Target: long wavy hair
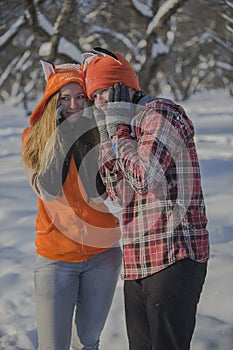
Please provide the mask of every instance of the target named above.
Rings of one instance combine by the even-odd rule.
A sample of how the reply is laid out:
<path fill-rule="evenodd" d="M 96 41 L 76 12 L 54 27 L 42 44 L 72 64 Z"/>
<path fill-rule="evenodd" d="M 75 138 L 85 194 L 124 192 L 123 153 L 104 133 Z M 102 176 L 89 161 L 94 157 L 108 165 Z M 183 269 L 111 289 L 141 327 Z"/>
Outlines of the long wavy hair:
<path fill-rule="evenodd" d="M 57 131 L 56 110 L 59 97 L 59 93 L 57 93 L 51 97 L 45 108 L 41 117 L 31 129 L 24 141 L 22 149 L 22 160 L 26 166 L 34 170 L 38 174 L 43 174 L 50 164 L 53 158 L 56 146 L 62 148 L 60 142 L 59 137 Z"/>

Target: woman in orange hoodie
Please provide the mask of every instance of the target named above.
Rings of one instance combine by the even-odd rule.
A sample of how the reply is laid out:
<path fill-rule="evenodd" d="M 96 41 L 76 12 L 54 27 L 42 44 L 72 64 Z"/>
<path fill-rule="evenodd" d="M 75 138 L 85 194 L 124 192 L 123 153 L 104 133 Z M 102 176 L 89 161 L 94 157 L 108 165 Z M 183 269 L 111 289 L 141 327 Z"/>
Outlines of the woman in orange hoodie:
<path fill-rule="evenodd" d="M 99 175 L 97 163 L 99 136 L 92 113 L 88 113 L 89 108 L 84 108 L 88 102 L 84 89 L 84 74 L 76 64 L 66 64 L 55 67 L 52 63 L 41 61 L 47 82 L 43 97 L 32 113 L 30 119 L 30 126 L 23 131 L 23 140 L 22 157 L 29 182 L 38 197 L 38 214 L 36 220 L 36 238 L 35 243 L 38 256 L 35 264 L 34 277 L 39 350 L 69 350 L 70 346 L 73 314 L 79 338 L 85 350 L 94 350 L 99 349 L 99 339 L 111 305 L 121 265 L 121 249 L 119 245 L 120 234 L 119 221 L 108 209 L 104 202 L 105 196 L 105 189 Z"/>

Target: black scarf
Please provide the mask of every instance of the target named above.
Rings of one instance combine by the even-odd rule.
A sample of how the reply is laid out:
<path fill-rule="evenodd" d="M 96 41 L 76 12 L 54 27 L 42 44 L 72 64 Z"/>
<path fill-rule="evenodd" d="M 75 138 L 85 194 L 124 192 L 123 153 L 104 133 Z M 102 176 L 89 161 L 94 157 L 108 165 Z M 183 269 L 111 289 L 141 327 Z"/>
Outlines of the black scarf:
<path fill-rule="evenodd" d="M 97 197 L 105 192 L 105 187 L 101 179 L 100 175 L 98 171 L 98 164 L 99 148 L 98 146 L 100 141 L 98 128 L 93 120 L 84 117 L 80 117 L 74 129 L 74 133 L 76 129 L 78 137 L 70 149 L 67 155 L 63 166 L 62 175 L 62 184 L 64 184 L 69 168 L 72 155 L 74 157 L 75 163 L 77 168 L 83 184 L 88 196 L 93 198 Z"/>

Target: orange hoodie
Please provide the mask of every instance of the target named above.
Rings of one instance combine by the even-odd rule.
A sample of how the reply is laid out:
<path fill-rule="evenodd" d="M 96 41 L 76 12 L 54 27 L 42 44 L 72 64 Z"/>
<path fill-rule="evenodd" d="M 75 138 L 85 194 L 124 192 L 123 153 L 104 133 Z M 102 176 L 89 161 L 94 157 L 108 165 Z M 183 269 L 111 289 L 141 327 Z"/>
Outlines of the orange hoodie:
<path fill-rule="evenodd" d="M 96 204 L 92 202 L 88 202 L 88 197 L 86 193 L 77 170 L 74 159 L 72 158 L 66 179 L 63 188 L 63 192 L 62 197 L 58 196 L 53 200 L 47 203 L 38 196 L 38 214 L 36 220 L 36 228 L 37 236 L 35 240 L 36 250 L 37 253 L 47 258 L 56 260 L 72 262 L 81 262 L 89 259 L 94 255 L 106 250 L 119 241 L 121 234 L 119 224 L 119 220 L 110 212 L 104 203 Z M 23 134 L 23 141 L 29 129 L 28 127 Z"/>

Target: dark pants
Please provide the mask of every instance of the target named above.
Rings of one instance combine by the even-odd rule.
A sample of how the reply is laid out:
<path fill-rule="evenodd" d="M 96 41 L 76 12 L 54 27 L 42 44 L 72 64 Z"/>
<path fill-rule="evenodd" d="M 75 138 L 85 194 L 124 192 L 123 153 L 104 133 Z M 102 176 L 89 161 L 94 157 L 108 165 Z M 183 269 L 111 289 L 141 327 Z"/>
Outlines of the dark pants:
<path fill-rule="evenodd" d="M 124 281 L 124 293 L 127 331 L 129 343 L 129 350 L 189 350 L 191 340 L 194 330 L 196 317 L 197 305 L 199 300 L 206 274 L 207 263 L 198 263 L 189 259 L 184 259 L 159 272 L 145 278 L 137 280 Z"/>

